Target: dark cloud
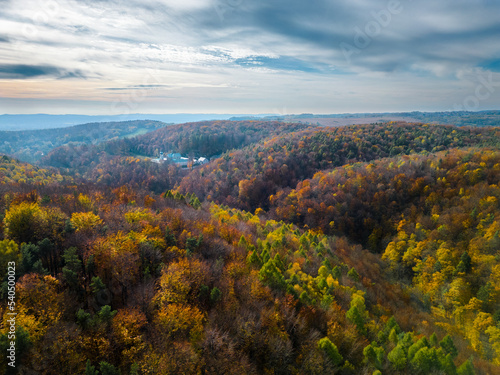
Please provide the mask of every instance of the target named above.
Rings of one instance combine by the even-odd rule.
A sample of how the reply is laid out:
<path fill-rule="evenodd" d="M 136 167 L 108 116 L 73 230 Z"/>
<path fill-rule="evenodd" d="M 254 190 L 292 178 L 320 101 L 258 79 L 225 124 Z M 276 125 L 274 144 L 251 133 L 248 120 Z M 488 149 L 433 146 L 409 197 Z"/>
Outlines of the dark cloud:
<path fill-rule="evenodd" d="M 356 21 L 360 17 L 356 13 L 356 8 L 343 0 L 334 3 L 330 1 L 321 0 L 301 1 L 290 1 L 278 0 L 270 2 L 259 0 L 250 2 L 245 0 L 237 1 L 219 0 L 217 5 L 213 7 L 212 11 L 200 11 L 197 18 L 201 23 L 200 29 L 205 31 L 207 36 L 211 37 L 207 30 L 215 30 L 236 28 L 240 29 L 244 27 L 259 33 L 269 33 L 308 42 L 315 45 L 331 46 L 342 37 L 348 34 L 349 30 L 343 30 L 342 25 L 346 26 Z M 230 5 L 236 3 L 240 5 Z"/>
<path fill-rule="evenodd" d="M 211 12 L 199 12 L 197 17 L 206 38 L 212 43 L 233 41 L 237 42 L 244 29 L 256 39 L 266 40 L 269 47 L 276 45 L 283 40 L 308 48 L 312 56 L 318 50 L 331 59 L 331 64 L 359 66 L 370 70 L 387 72 L 402 69 L 408 69 L 416 62 L 437 62 L 474 65 L 478 63 L 478 55 L 488 55 L 491 48 L 499 50 L 500 26 L 492 15 L 500 13 L 500 3 L 486 0 L 462 1 L 445 0 L 439 3 L 429 0 L 414 2 L 403 0 L 398 1 L 401 11 L 390 15 L 390 21 L 380 27 L 380 31 L 376 36 L 370 37 L 368 45 L 358 49 L 355 43 L 356 29 L 364 32 L 367 26 L 375 21 L 375 15 L 388 12 L 388 1 L 358 2 L 339 0 L 334 2 L 326 0 L 296 1 L 277 0 L 272 2 L 263 0 L 241 0 L 237 1 L 219 0 Z M 357 52 L 350 61 L 344 61 L 342 43 L 356 47 Z M 478 50 L 478 44 L 491 39 L 489 49 Z M 468 47 L 476 52 L 468 54 L 463 50 Z M 303 59 L 297 54 L 294 58 Z M 397 55 L 398 61 L 392 60 Z M 479 24 L 478 19 L 485 20 Z"/>
<path fill-rule="evenodd" d="M 0 36 L 0 43 L 9 43 L 10 41 L 10 39 L 8 37 L 4 36 Z"/>
<path fill-rule="evenodd" d="M 428 64 L 439 63 L 455 67 L 464 66 L 475 66 L 483 60 L 477 54 L 489 55 L 488 51 L 482 51 L 481 46 L 475 47 L 479 43 L 487 44 L 487 40 L 493 43 L 500 38 L 500 28 L 492 25 L 477 29 L 473 32 L 468 31 L 452 32 L 425 32 L 418 36 L 409 35 L 398 40 L 382 36 L 372 39 L 367 47 L 358 49 L 350 57 L 352 64 L 374 71 L 391 72 L 410 69 L 412 65 L 416 63 Z M 351 46 L 356 47 L 352 39 L 347 41 Z M 475 53 L 470 52 L 475 49 Z"/>
<path fill-rule="evenodd" d="M 374 71 L 389 72 L 399 70 L 409 70 L 417 62 L 477 66 L 495 54 L 478 44 L 491 39 L 490 48 L 500 53 L 500 26 L 493 14 L 500 14 L 500 2 L 487 0 L 422 0 L 418 2 L 407 0 L 395 0 L 401 11 L 390 15 L 389 23 L 380 27 L 380 33 L 370 38 L 368 45 L 361 48 L 355 44 L 357 30 L 365 31 L 368 25 L 373 25 L 377 14 L 388 13 L 388 1 L 314 0 L 216 0 L 208 2 L 206 6 L 190 8 L 188 4 L 150 0 L 97 0 L 91 3 L 81 0 L 77 0 L 86 14 L 98 19 L 108 14 L 127 15 L 140 22 L 131 30 L 123 29 L 123 33 L 118 33 L 112 24 L 108 30 L 94 30 L 91 25 L 80 25 L 66 26 L 66 33 L 83 37 L 93 35 L 96 39 L 133 45 L 143 44 L 173 44 L 201 48 L 207 45 L 224 45 L 248 47 L 258 54 L 268 55 L 271 50 L 279 58 L 273 59 L 264 56 L 259 60 L 245 59 L 233 61 L 236 65 L 245 66 L 259 65 L 285 71 L 299 71 L 312 73 L 330 71 L 329 66 L 336 66 L 344 70 L 360 68 Z M 347 59 L 342 45 L 350 44 L 357 52 Z M 36 42 L 41 44 L 58 43 L 41 39 Z M 475 52 L 467 54 L 467 47 Z"/>
<path fill-rule="evenodd" d="M 70 71 L 53 66 L 43 65 L 34 65 L 12 64 L 0 64 L 0 79 L 23 79 L 37 77 L 47 76 L 61 79 L 66 78 L 81 78 L 85 76 L 79 71 Z"/>

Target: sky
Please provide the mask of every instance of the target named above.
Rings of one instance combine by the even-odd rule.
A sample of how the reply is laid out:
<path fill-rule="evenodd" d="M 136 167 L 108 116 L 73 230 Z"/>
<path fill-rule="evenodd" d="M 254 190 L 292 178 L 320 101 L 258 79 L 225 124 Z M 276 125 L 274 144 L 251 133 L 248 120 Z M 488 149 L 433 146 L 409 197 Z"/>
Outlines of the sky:
<path fill-rule="evenodd" d="M 282 114 L 473 110 L 500 109 L 500 1 L 494 0 L 222 0 L 0 0 L 0 114 L 28 114 L 32 113 L 110 115 L 137 113 L 187 113 Z"/>

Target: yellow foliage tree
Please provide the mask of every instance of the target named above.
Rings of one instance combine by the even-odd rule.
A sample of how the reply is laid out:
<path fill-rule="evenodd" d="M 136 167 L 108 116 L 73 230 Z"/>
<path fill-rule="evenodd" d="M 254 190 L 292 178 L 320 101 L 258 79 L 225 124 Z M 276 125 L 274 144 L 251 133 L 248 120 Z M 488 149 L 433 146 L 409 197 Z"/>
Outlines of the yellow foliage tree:
<path fill-rule="evenodd" d="M 2 240 L 0 243 L 0 280 L 3 280 L 8 271 L 8 266 L 9 262 L 14 262 L 14 270 L 18 264 L 20 258 L 19 247 L 15 241 L 11 240 Z"/>
<path fill-rule="evenodd" d="M 160 279 L 160 290 L 155 297 L 154 300 L 158 305 L 166 305 L 172 303 L 181 304 L 186 302 L 196 296 L 200 287 L 205 279 L 205 271 L 200 261 L 196 260 L 190 260 L 183 258 L 178 261 L 171 264 L 165 269 Z"/>
<path fill-rule="evenodd" d="M 206 319 L 205 314 L 196 307 L 183 304 L 172 303 L 165 306 L 160 309 L 156 318 L 156 322 L 161 328 L 164 335 L 168 338 L 176 340 L 180 339 L 187 338 L 193 343 L 199 341 L 202 337 L 204 327 L 204 323 Z"/>
<path fill-rule="evenodd" d="M 77 231 L 93 230 L 97 228 L 103 224 L 102 219 L 97 215 L 91 212 L 76 212 L 71 215 L 71 224 L 75 227 Z"/>

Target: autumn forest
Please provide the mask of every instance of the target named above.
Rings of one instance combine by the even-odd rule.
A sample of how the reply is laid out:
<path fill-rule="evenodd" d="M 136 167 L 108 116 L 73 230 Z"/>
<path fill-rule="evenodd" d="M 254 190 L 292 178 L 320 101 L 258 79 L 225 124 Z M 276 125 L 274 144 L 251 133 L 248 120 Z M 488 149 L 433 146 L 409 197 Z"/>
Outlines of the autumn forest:
<path fill-rule="evenodd" d="M 247 120 L 239 121 L 210 121 L 173 125 L 138 121 L 97 127 L 95 139 L 85 139 L 86 128 L 80 128 L 76 143 L 62 129 L 44 139 L 59 137 L 34 156 L 30 148 L 3 147 L 0 157 L 0 310 L 0 373 L 113 375 L 144 374 L 434 374 L 459 375 L 500 373 L 500 128 L 393 122 L 337 127 L 275 121 Z M 161 152 L 177 152 L 189 158 L 206 157 L 209 163 L 184 169 L 170 162 L 152 163 Z M 8 351 L 15 336 L 16 367 L 9 366 Z M 12 336 L 9 320 L 15 311 L 15 335 Z M 15 294 L 8 279 L 15 274 Z"/>

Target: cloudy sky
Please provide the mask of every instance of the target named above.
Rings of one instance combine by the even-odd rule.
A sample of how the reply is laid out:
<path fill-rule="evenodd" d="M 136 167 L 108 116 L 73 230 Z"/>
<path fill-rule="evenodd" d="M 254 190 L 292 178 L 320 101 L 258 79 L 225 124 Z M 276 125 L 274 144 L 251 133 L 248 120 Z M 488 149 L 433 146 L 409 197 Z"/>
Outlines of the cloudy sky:
<path fill-rule="evenodd" d="M 107 114 L 140 113 L 329 113 L 407 111 L 417 110 L 430 111 L 500 109 L 500 0 L 488 0 L 174 0 L 0 0 L 0 113 Z"/>

